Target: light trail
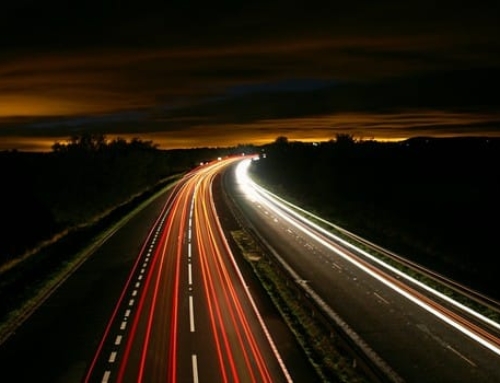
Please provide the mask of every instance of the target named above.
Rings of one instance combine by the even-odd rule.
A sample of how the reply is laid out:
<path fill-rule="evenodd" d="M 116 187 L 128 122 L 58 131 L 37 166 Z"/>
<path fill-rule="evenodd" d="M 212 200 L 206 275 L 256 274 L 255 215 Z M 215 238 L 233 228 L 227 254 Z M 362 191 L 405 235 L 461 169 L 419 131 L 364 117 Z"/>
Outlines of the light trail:
<path fill-rule="evenodd" d="M 197 237 L 205 239 L 198 242 L 198 250 L 202 256 L 204 276 L 210 286 L 207 292 L 207 299 L 212 300 L 216 315 L 211 316 L 212 320 L 217 320 L 213 327 L 221 328 L 224 324 L 223 313 L 229 314 L 238 342 L 229 342 L 226 334 L 222 333 L 226 355 L 221 355 L 223 359 L 220 359 L 221 367 L 224 366 L 224 360 L 229 361 L 230 371 L 233 375 L 231 381 L 238 381 L 239 378 L 235 371 L 236 365 L 232 356 L 238 344 L 246 366 L 247 372 L 252 382 L 260 381 L 265 382 L 271 381 L 259 349 L 255 345 L 254 335 L 248 329 L 248 323 L 239 298 L 235 291 L 233 283 L 218 245 L 218 237 L 221 233 L 215 231 L 213 226 L 214 218 L 211 214 L 212 213 L 204 198 L 199 206 L 199 210 L 195 210 L 195 222 L 197 222 Z M 203 194 L 211 197 L 210 191 L 213 175 L 206 178 L 200 188 Z M 254 359 L 261 377 L 257 380 L 250 355 Z M 221 293 L 224 299 L 221 303 Z"/>
<path fill-rule="evenodd" d="M 421 282 L 369 253 L 362 249 L 336 235 L 326 230 L 313 222 L 306 219 L 301 215 L 296 212 L 299 211 L 321 221 L 337 228 L 338 227 L 311 213 L 277 196 L 256 184 L 251 181 L 251 187 L 256 189 L 257 193 L 252 195 L 254 199 L 256 196 L 260 196 L 273 205 L 277 206 L 308 226 L 312 227 L 317 231 L 339 243 L 349 248 L 362 255 L 386 269 L 425 290 L 439 298 L 446 301 L 461 310 L 466 312 L 486 324 L 500 331 L 500 323 L 494 321 L 480 313 Z M 348 233 L 351 235 L 361 239 L 361 238 L 351 233 Z M 363 239 L 365 243 L 369 242 Z"/>
<path fill-rule="evenodd" d="M 500 356 L 500 339 L 487 331 L 475 325 L 461 316 L 447 309 L 418 292 L 359 258 L 340 249 L 330 241 L 326 240 L 324 236 L 339 242 L 344 246 L 352 249 L 386 269 L 400 276 L 419 287 L 470 314 L 491 326 L 500 329 L 500 325 L 458 302 L 405 274 L 368 253 L 320 227 L 288 207 L 289 203 L 282 203 L 283 199 L 279 198 L 253 182 L 248 175 L 248 169 L 251 163 L 249 159 L 238 164 L 236 172 L 237 181 L 241 189 L 251 201 L 262 205 L 306 235 L 340 256 L 396 292 L 408 299 L 496 354 Z"/>
<path fill-rule="evenodd" d="M 117 382 L 121 382 L 124 381 L 127 366 L 133 346 L 133 342 L 138 335 L 138 329 L 140 320 L 140 316 L 136 315 L 133 321 L 132 328 L 128 337 L 123 357 L 118 372 Z M 170 233 L 173 225 L 173 215 L 169 215 L 167 222 L 166 229 L 162 231 L 162 235 L 160 241 L 160 245 L 156 249 L 153 256 L 152 264 L 160 263 L 160 267 L 163 267 L 164 260 L 168 234 Z M 142 348 L 142 350 L 137 381 L 141 381 L 144 373 L 145 365 L 145 357 L 144 353 L 147 348 Z M 149 314 L 148 327 L 144 341 L 146 345 L 149 343 L 149 339 L 151 335 L 151 328 L 152 314 L 150 310 Z M 137 308 L 135 312 L 143 312 L 146 302 L 146 296 L 142 295 Z M 148 273 L 146 277 L 145 286 L 145 290 L 150 289 L 153 277 L 153 273 Z M 179 202 L 176 198 L 173 203 L 172 211 L 176 211 Z M 154 295 L 157 295 L 158 283 L 157 281 Z"/>
<path fill-rule="evenodd" d="M 155 225 L 137 258 L 136 265 L 113 316 L 87 375 L 87 383 L 99 375 L 99 381 L 114 382 L 143 382 L 159 380 L 174 383 L 183 379 L 187 368 L 191 369 L 193 382 L 198 382 L 201 376 L 213 376 L 212 381 L 268 383 L 276 381 L 292 381 L 273 341 L 247 289 L 221 227 L 213 199 L 212 188 L 215 179 L 229 164 L 242 159 L 235 157 L 200 167 L 183 178 L 175 188 Z M 95 371 L 98 358 L 106 358 L 109 368 L 101 372 Z M 207 331 L 212 340 L 205 342 Z M 196 322 L 201 317 L 209 320 Z M 112 348 L 105 356 L 100 354 Z M 196 341 L 201 335 L 203 343 Z"/>
<path fill-rule="evenodd" d="M 169 212 L 172 201 L 172 197 L 170 195 L 169 197 L 163 206 L 162 210 L 148 234 L 139 252 L 138 256 L 123 288 L 119 298 L 104 332 L 104 334 L 99 344 L 85 376 L 84 379 L 84 383 L 90 383 L 93 374 L 95 370 L 98 359 L 103 351 L 105 341 L 110 335 L 112 326 L 119 314 L 120 309 L 124 301 L 125 301 L 127 292 L 139 267 L 139 264 L 141 260 L 141 256 L 146 253 L 147 244 L 151 242 L 151 238 L 153 238 L 156 229 L 156 235 L 160 229 L 161 230 L 164 223 L 165 217 Z M 105 371 L 103 380 L 108 381 L 111 373 L 108 369 L 107 371 Z M 147 253 L 148 255 L 152 252 L 150 248 Z M 129 300 L 128 307 L 133 305 L 129 303 L 133 300 Z M 142 276 L 137 279 L 141 280 Z M 174 191 L 178 186 L 176 185 Z"/>

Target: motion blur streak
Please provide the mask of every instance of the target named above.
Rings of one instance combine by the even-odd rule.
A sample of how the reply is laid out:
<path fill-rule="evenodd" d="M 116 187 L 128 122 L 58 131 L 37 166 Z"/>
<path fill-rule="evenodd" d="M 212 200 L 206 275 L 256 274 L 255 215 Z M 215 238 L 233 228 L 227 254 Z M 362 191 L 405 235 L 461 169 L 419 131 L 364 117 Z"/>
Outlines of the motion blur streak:
<path fill-rule="evenodd" d="M 201 209 L 196 210 L 197 238 L 203 238 L 202 226 L 207 229 L 206 241 L 198 241 L 198 248 L 203 264 L 204 283 L 206 287 L 207 301 L 212 303 L 214 309 L 211 313 L 212 328 L 224 328 L 224 313 L 228 312 L 235 331 L 236 341 L 228 339 L 226 332 L 214 331 L 216 342 L 220 344 L 219 339 L 222 335 L 224 349 L 218 348 L 220 365 L 222 370 L 226 369 L 224 359 L 229 363 L 229 367 L 223 374 L 225 381 L 232 382 L 239 380 L 234 360 L 232 356 L 237 346 L 239 346 L 244 359 L 244 364 L 252 382 L 271 382 L 272 380 L 267 369 L 262 355 L 258 347 L 247 320 L 240 300 L 218 244 L 223 233 L 219 232 L 219 227 L 213 223 L 217 221 L 211 206 L 207 206 L 205 200 L 211 201 L 211 198 L 206 198 L 200 205 Z M 210 177 L 205 177 L 200 187 L 203 194 L 210 196 L 210 185 L 215 174 L 213 172 Z M 217 297 L 217 284 L 224 298 L 222 302 Z M 221 354 L 225 350 L 226 358 Z M 228 374 L 232 375 L 229 380 Z M 211 273 L 211 269 L 216 271 Z"/>
<path fill-rule="evenodd" d="M 134 339 L 139 335 L 138 329 L 140 317 L 141 316 L 135 315 L 131 331 L 128 340 L 123 358 L 120 367 L 117 381 L 124 381 L 125 376 L 125 372 L 132 348 Z M 167 242 L 167 237 L 171 231 L 173 223 L 172 216 L 170 214 L 166 227 L 162 234 L 160 244 L 155 252 L 152 263 L 154 265 L 159 262 L 160 264 L 160 272 L 163 267 L 165 254 L 165 249 Z M 137 381 L 142 381 L 144 373 L 146 353 L 149 342 L 151 330 L 151 323 L 153 316 L 153 312 L 154 306 L 151 306 L 149 313 L 148 328 L 144 337 L 139 370 Z M 146 295 L 142 295 L 137 310 L 139 312 L 143 312 L 146 301 Z M 144 289 L 149 290 L 154 275 L 150 272 L 147 276 Z M 161 275 L 161 271 L 157 277 L 154 293 L 154 300 L 157 298 L 159 278 Z M 171 210 L 174 211 L 177 209 L 179 201 L 175 200 L 174 204 Z"/>
<path fill-rule="evenodd" d="M 219 174 L 242 157 L 234 157 L 215 161 L 197 168 L 185 176 L 172 191 L 159 219 L 148 237 L 130 278 L 137 283 L 127 286 L 109 326 L 85 382 L 197 382 L 200 375 L 209 382 L 249 382 L 254 383 L 291 382 L 290 376 L 246 286 L 220 224 L 212 194 L 212 187 Z M 114 341 L 118 336 L 124 339 L 123 345 Z"/>
<path fill-rule="evenodd" d="M 123 303 L 127 292 L 132 282 L 133 277 L 136 273 L 139 267 L 139 264 L 141 260 L 141 256 L 146 252 L 147 245 L 150 241 L 153 235 L 155 229 L 164 215 L 168 213 L 172 198 L 170 196 L 164 205 L 162 210 L 148 234 L 148 235 L 142 246 L 140 251 L 125 285 L 120 295 L 118 302 L 113 311 L 113 313 L 106 328 L 102 339 L 93 358 L 84 380 L 85 383 L 89 383 L 93 372 L 94 372 L 95 366 L 104 346 L 104 342 L 109 336 L 111 329 L 111 327 L 116 320 L 119 310 Z"/>
<path fill-rule="evenodd" d="M 237 177 L 239 185 L 251 200 L 259 202 L 304 233 L 384 284 L 434 315 L 496 354 L 500 356 L 500 339 L 482 328 L 473 323 L 463 316 L 448 309 L 412 288 L 406 283 L 390 276 L 380 268 L 369 263 L 364 259 L 368 258 L 385 268 L 390 269 L 399 275 L 405 275 L 405 279 L 421 287 L 432 295 L 443 296 L 439 292 L 415 280 L 350 244 L 333 235 L 312 222 L 304 218 L 281 202 L 270 193 L 253 182 L 248 175 L 248 169 L 250 165 L 250 160 L 239 163 L 237 170 Z M 364 258 L 345 251 L 339 247 L 339 241 L 344 246 L 355 250 L 356 254 L 362 254 Z M 491 326 L 491 321 L 476 312 L 475 316 Z M 453 305 L 462 309 L 463 305 L 447 297 L 448 302 L 453 301 Z M 467 308 L 466 312 L 470 314 L 472 310 Z M 494 327 L 498 327 L 497 323 L 493 321 Z"/>
<path fill-rule="evenodd" d="M 378 246 L 342 228 L 327 221 L 316 215 L 293 204 L 271 193 L 258 185 L 253 183 L 246 191 L 254 200 L 259 194 L 255 192 L 257 189 L 263 197 L 267 198 L 282 209 L 298 219 L 305 222 L 321 233 L 346 247 L 351 249 L 383 267 L 402 278 L 456 307 L 461 310 L 466 312 L 485 324 L 500 330 L 500 323 L 494 321 L 480 313 L 440 292 L 414 278 L 400 270 L 377 258 L 364 250 L 336 235 L 330 232 L 310 221 L 306 221 L 297 211 L 302 213 L 333 228 L 374 247 Z M 248 162 L 240 166 L 238 170 L 240 185 L 245 185 L 249 182 L 252 182 L 245 173 Z M 430 274 L 434 272 L 418 265 L 420 269 L 424 269 Z M 469 288 L 466 285 L 460 287 L 465 290 Z M 483 297 L 485 300 L 489 297 Z"/>

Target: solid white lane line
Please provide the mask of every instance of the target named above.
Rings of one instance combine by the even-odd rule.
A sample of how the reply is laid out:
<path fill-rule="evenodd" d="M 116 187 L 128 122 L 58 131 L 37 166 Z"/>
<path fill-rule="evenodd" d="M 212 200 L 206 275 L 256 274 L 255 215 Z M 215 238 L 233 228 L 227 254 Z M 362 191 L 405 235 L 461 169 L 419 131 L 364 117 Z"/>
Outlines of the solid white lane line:
<path fill-rule="evenodd" d="M 195 331 L 194 316 L 194 312 L 193 297 L 191 296 L 189 296 L 189 307 L 190 325 L 190 331 L 193 332 Z"/>
<path fill-rule="evenodd" d="M 193 354 L 192 357 L 192 361 L 193 379 L 193 383 L 198 383 L 199 381 L 198 375 L 197 358 L 196 354 Z"/>

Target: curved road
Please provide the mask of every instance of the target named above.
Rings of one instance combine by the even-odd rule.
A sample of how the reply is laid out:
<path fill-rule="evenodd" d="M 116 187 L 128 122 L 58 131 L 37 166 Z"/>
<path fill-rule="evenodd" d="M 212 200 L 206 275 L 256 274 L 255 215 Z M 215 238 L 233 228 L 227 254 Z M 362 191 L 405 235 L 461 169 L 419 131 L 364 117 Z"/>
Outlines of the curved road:
<path fill-rule="evenodd" d="M 150 382 L 154 381 L 179 382 L 292 382 L 291 377 L 248 290 L 220 226 L 212 197 L 212 184 L 217 174 L 240 157 L 215 162 L 198 169 L 185 177 L 172 194 L 126 287 L 87 375 L 85 381 Z"/>
<path fill-rule="evenodd" d="M 467 311 L 391 269 L 381 265 L 364 252 L 355 249 L 328 234 L 313 223 L 302 218 L 287 205 L 253 183 L 246 173 L 250 162 L 238 165 L 237 178 L 226 181 L 228 192 L 244 214 L 249 224 L 284 262 L 295 271 L 300 282 L 322 299 L 328 308 L 338 315 L 389 365 L 395 370 L 398 379 L 409 382 L 500 382 L 500 325 Z"/>
<path fill-rule="evenodd" d="M 283 322 L 266 293 L 253 276 L 251 268 L 243 259 L 235 260 L 222 232 L 212 196 L 212 185 L 218 173 L 241 157 L 214 162 L 193 170 L 173 188 L 130 217 L 20 326 L 0 346 L 1 382 L 20 382 L 35 381 L 41 383 L 92 382 L 260 382 L 319 381 L 292 334 Z"/>

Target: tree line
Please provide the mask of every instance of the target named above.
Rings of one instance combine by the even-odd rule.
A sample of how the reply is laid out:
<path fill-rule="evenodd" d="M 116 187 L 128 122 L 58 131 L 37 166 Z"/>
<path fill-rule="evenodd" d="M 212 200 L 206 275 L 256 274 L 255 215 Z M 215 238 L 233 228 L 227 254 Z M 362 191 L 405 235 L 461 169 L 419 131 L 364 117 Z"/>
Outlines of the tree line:
<path fill-rule="evenodd" d="M 50 153 L 19 152 L 15 151 L 0 152 L 0 167 L 3 171 L 0 192 L 0 217 L 3 229 L 0 242 L 0 264 L 14 258 L 18 257 L 38 244 L 64 231 L 92 221 L 134 196 L 144 192 L 172 174 L 181 174 L 197 165 L 201 161 L 231 153 L 236 148 L 207 148 L 168 150 L 161 150 L 151 141 L 145 141 L 138 138 L 127 140 L 121 138 L 109 139 L 103 134 L 84 133 L 70 137 L 66 142 L 55 142 Z"/>

